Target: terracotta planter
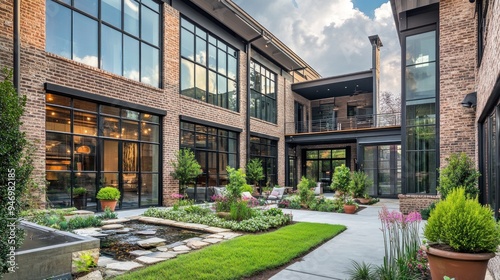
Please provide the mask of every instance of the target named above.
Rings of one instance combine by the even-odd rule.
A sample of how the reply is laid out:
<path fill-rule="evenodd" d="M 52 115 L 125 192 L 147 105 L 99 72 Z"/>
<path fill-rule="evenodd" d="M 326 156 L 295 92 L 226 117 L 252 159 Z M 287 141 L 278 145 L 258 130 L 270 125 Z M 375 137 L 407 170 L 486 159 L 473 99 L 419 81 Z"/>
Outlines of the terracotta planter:
<path fill-rule="evenodd" d="M 344 213 L 349 214 L 354 214 L 356 211 L 356 205 L 349 205 L 345 204 L 343 207 L 344 211 Z"/>
<path fill-rule="evenodd" d="M 116 200 L 100 200 L 101 206 L 101 210 L 103 211 L 107 208 L 105 207 L 109 207 L 111 211 L 115 211 L 115 208 L 118 201 Z"/>
<path fill-rule="evenodd" d="M 432 279 L 442 279 L 447 276 L 456 280 L 484 280 L 489 259 L 493 258 L 496 255 L 492 253 L 477 253 L 479 254 L 462 253 L 447 251 L 431 247 L 422 246 L 421 248 L 426 251 L 428 257 L 431 275 Z"/>
<path fill-rule="evenodd" d="M 370 198 L 358 198 L 359 202 L 362 204 L 369 204 L 371 200 Z"/>

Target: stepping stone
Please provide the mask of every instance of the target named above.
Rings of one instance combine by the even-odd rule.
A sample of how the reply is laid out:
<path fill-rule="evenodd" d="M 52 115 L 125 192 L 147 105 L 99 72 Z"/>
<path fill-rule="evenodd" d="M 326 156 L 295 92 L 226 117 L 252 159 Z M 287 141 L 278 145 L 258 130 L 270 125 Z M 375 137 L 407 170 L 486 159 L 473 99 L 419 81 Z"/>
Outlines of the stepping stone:
<path fill-rule="evenodd" d="M 205 228 L 202 230 L 212 233 L 219 233 L 232 231 L 229 229 L 214 227 L 207 227 L 209 228 Z"/>
<path fill-rule="evenodd" d="M 121 275 L 125 273 L 127 271 L 123 271 L 109 270 L 105 270 L 105 277 L 107 278 Z"/>
<path fill-rule="evenodd" d="M 221 234 L 225 237 L 223 238 L 228 240 L 231 239 L 232 239 L 236 237 L 243 235 L 241 234 L 232 232 L 226 232 L 228 233 L 223 233 Z"/>
<path fill-rule="evenodd" d="M 154 252 L 146 256 L 148 256 L 148 257 L 164 259 L 165 260 L 170 259 L 176 257 L 177 254 L 173 252 Z"/>
<path fill-rule="evenodd" d="M 178 246 L 185 245 L 185 242 L 181 241 L 177 241 L 179 242 L 172 243 L 165 246 L 166 247 L 170 249 Z"/>
<path fill-rule="evenodd" d="M 207 239 L 211 238 L 222 239 L 225 237 L 221 234 L 213 234 L 206 236 Z"/>
<path fill-rule="evenodd" d="M 191 248 L 185 245 L 182 245 L 180 246 L 175 247 L 174 246 L 173 251 L 177 252 L 182 251 L 186 251 L 186 252 L 191 250 Z"/>
<path fill-rule="evenodd" d="M 171 252 L 177 255 L 188 253 L 191 251 L 178 251 L 176 252 Z"/>
<path fill-rule="evenodd" d="M 101 223 L 102 225 L 113 224 L 120 224 L 122 223 L 129 222 L 129 219 L 119 218 L 121 219 L 116 219 L 102 220 Z"/>
<path fill-rule="evenodd" d="M 122 228 L 124 229 L 119 229 L 114 232 L 117 234 L 125 234 L 130 232 L 133 230 L 130 228 Z"/>
<path fill-rule="evenodd" d="M 149 248 L 161 246 L 164 246 L 166 241 L 167 240 L 159 238 L 153 237 L 155 238 L 151 238 L 143 240 L 137 242 L 138 245 L 144 248 Z"/>
<path fill-rule="evenodd" d="M 101 229 L 104 230 L 112 230 L 124 228 L 124 225 L 120 224 L 109 224 L 102 226 Z"/>
<path fill-rule="evenodd" d="M 160 262 L 165 260 L 166 259 L 159 258 L 155 258 L 147 256 L 142 256 L 140 257 L 135 259 L 134 261 L 142 263 L 148 265 Z"/>
<path fill-rule="evenodd" d="M 111 263 L 114 263 L 119 262 L 110 257 L 104 256 L 100 256 L 98 260 L 98 267 L 104 267 Z"/>
<path fill-rule="evenodd" d="M 211 244 L 215 244 L 218 243 L 222 241 L 222 239 L 216 238 L 206 238 L 208 239 L 204 239 L 201 241 L 206 242 Z"/>
<path fill-rule="evenodd" d="M 136 250 L 129 252 L 130 255 L 137 256 L 142 256 L 151 254 L 154 252 L 147 250 Z"/>
<path fill-rule="evenodd" d="M 192 240 L 188 242 L 187 241 L 187 246 L 194 249 L 199 249 L 206 246 L 210 244 L 210 243 L 205 242 L 197 240 Z M 175 251 L 175 248 L 174 249 Z"/>
<path fill-rule="evenodd" d="M 156 234 L 156 230 L 142 230 L 144 231 L 139 231 L 134 234 L 141 235 L 154 235 Z"/>
<path fill-rule="evenodd" d="M 89 235 L 89 236 L 97 238 L 103 238 L 108 236 L 110 235 L 106 234 L 97 232 L 95 233 Z"/>
<path fill-rule="evenodd" d="M 194 238 L 190 238 L 183 241 L 186 243 L 188 243 L 190 241 L 200 241 L 204 238 L 198 237 L 192 237 Z"/>
<path fill-rule="evenodd" d="M 129 271 L 136 268 L 142 267 L 144 266 L 136 262 L 130 261 L 126 261 L 128 262 L 123 262 L 111 263 L 106 266 L 107 269 L 122 271 Z"/>
<path fill-rule="evenodd" d="M 86 275 L 76 279 L 77 280 L 102 280 L 103 278 L 101 272 L 97 270 L 98 271 L 94 271 Z"/>
<path fill-rule="evenodd" d="M 76 211 L 71 211 L 71 214 L 78 215 L 94 215 L 95 213 L 91 211 L 85 210 L 74 210 Z"/>
<path fill-rule="evenodd" d="M 166 246 L 160 246 L 156 248 L 157 250 L 161 252 L 165 252 L 169 251 L 170 247 L 169 249 L 168 245 Z"/>

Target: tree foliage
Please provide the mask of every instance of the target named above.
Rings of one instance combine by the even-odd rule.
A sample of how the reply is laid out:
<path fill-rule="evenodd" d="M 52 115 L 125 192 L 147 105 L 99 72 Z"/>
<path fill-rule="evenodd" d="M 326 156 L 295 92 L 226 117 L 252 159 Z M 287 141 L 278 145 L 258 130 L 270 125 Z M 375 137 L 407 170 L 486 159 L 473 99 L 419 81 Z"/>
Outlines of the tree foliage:
<path fill-rule="evenodd" d="M 258 185 L 258 182 L 263 179 L 264 179 L 264 173 L 262 164 L 262 160 L 257 158 L 254 158 L 249 161 L 246 166 L 246 177 L 250 184 Z"/>
<path fill-rule="evenodd" d="M 189 149 L 181 149 L 175 154 L 176 160 L 171 162 L 171 164 L 174 169 L 170 174 L 174 179 L 179 180 L 180 186 L 180 193 L 184 194 L 188 184 L 192 183 L 196 177 L 202 173 L 201 167 L 195 157 L 194 152 Z"/>
<path fill-rule="evenodd" d="M 21 244 L 23 234 L 13 226 L 13 223 L 17 224 L 20 211 L 22 210 L 21 199 L 26 188 L 30 181 L 30 176 L 33 169 L 32 159 L 28 154 L 29 143 L 24 132 L 20 130 L 22 123 L 21 118 L 24 112 L 24 108 L 26 103 L 26 97 L 18 95 L 12 83 L 12 71 L 3 68 L 4 79 L 0 84 L 0 196 L 0 242 L 0 264 L 1 272 L 6 272 L 14 266 L 10 261 L 12 260 L 11 251 L 12 247 L 18 248 Z"/>
<path fill-rule="evenodd" d="M 466 195 L 473 197 L 477 196 L 479 193 L 479 189 L 477 184 L 480 173 L 476 170 L 474 162 L 463 152 L 459 154 L 451 154 L 447 161 L 448 161 L 448 165 L 440 171 L 439 184 L 438 191 L 440 192 L 443 199 L 454 189 L 462 186 L 465 190 Z"/>

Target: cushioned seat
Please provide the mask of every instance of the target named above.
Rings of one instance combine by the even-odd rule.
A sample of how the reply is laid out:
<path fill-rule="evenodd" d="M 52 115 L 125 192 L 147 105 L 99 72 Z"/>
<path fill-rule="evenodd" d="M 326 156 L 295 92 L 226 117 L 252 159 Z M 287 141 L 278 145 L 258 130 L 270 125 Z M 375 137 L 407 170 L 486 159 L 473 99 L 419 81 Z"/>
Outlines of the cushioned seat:
<path fill-rule="evenodd" d="M 267 200 L 276 201 L 276 203 L 279 203 L 283 197 L 285 191 L 285 187 L 282 187 L 278 188 L 274 187 L 272 191 L 268 197 L 267 196 Z"/>

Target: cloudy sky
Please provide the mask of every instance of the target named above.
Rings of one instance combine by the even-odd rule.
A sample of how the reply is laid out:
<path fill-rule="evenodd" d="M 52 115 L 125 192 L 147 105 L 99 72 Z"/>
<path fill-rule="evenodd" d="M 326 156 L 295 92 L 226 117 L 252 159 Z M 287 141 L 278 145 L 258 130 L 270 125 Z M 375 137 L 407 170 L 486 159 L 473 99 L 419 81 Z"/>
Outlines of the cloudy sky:
<path fill-rule="evenodd" d="M 400 47 L 389 0 L 254 0 L 232 0 L 286 44 L 324 77 L 334 76 L 342 74 L 368 70 L 371 68 L 371 46 L 367 36 L 378 34 L 384 45 L 381 49 L 381 92 L 388 91 L 394 94 L 400 94 Z"/>

